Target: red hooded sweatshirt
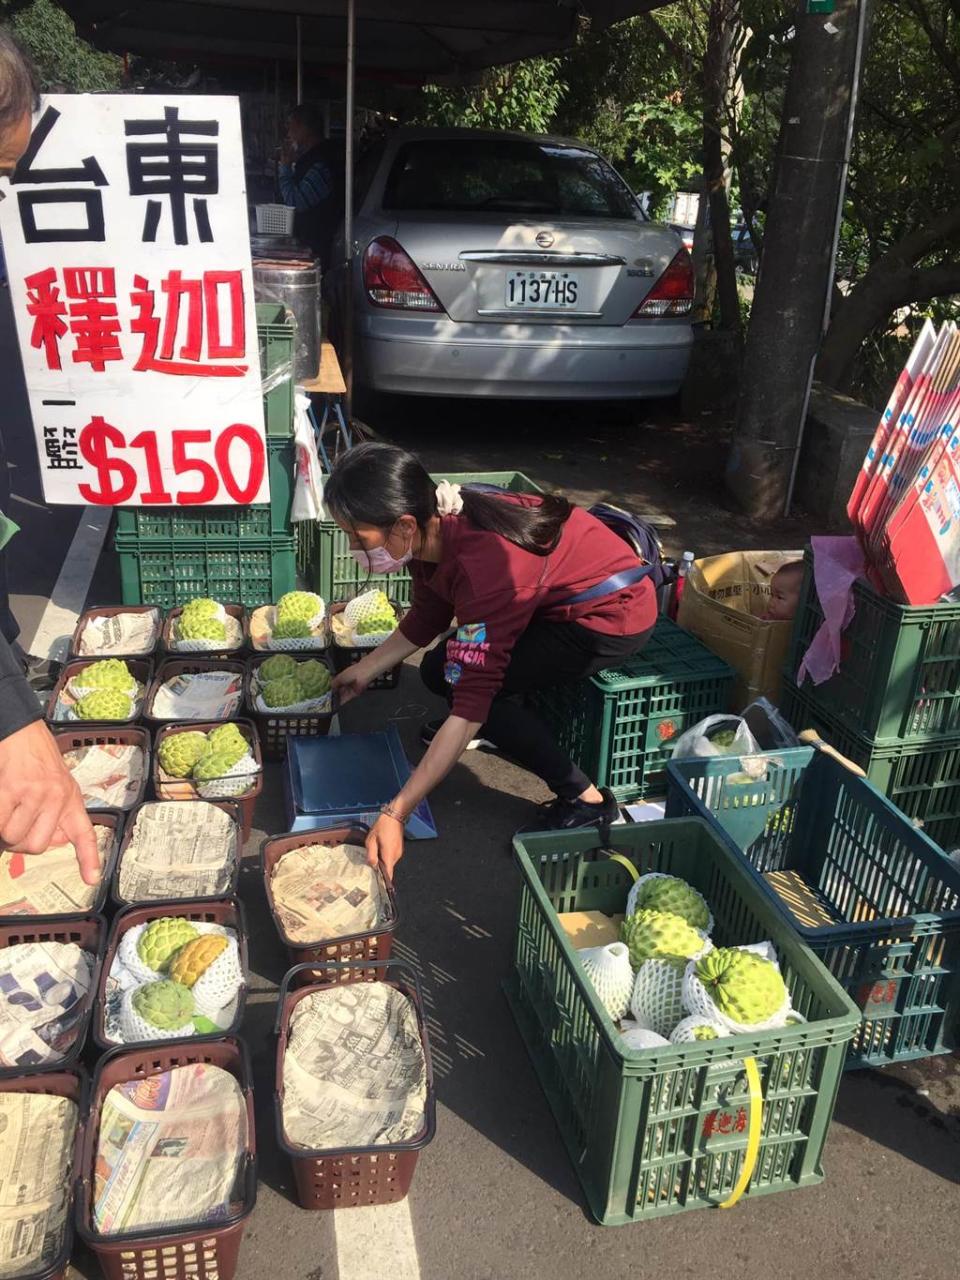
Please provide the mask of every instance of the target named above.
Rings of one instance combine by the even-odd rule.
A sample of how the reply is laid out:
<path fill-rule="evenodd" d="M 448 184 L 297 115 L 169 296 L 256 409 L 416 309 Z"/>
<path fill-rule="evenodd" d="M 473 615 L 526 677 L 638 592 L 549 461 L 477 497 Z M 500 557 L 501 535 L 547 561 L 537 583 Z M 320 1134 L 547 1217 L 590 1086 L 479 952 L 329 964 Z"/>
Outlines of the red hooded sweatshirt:
<path fill-rule="evenodd" d="M 649 578 L 612 595 L 571 606 L 563 602 L 614 574 L 636 567 L 637 557 L 619 536 L 583 509 L 574 507 L 554 551 L 548 557 L 527 552 L 498 534 L 474 527 L 465 515 L 441 517 L 442 558 L 438 564 L 412 561 L 413 603 L 399 629 L 412 644 L 425 648 L 457 618 L 458 632 L 448 642 L 445 675 L 452 689 L 452 713 L 471 722 L 483 723 L 502 682 L 515 643 L 531 621 L 574 622 L 608 636 L 639 635 L 653 626 L 657 615 L 656 595 Z"/>

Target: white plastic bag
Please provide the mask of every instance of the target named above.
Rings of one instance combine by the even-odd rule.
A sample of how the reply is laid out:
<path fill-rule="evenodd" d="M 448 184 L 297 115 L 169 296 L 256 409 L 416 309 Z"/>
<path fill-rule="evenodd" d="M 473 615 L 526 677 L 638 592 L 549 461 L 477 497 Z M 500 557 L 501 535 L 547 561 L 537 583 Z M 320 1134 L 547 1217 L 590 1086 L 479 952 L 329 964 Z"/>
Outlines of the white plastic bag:
<path fill-rule="evenodd" d="M 293 521 L 317 521 L 325 517 L 322 472 L 314 431 L 308 412 L 310 405 L 309 397 L 298 391 L 295 395 L 294 436 L 296 470 L 291 517 Z"/>
<path fill-rule="evenodd" d="M 755 756 L 760 750 L 759 745 L 744 720 L 738 716 L 726 714 L 709 716 L 681 734 L 675 741 L 672 754 L 675 759 L 694 757 L 735 756 Z"/>

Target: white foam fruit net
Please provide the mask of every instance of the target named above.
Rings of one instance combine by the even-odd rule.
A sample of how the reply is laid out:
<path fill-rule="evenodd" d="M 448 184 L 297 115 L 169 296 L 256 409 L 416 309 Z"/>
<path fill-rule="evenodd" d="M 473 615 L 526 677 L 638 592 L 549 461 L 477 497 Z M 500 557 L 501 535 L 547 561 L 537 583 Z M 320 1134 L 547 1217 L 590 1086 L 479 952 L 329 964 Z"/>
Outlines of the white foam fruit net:
<path fill-rule="evenodd" d="M 221 1023 L 223 1010 L 235 1002 L 243 982 L 243 976 L 237 940 L 228 934 L 228 946 L 213 962 L 196 981 L 192 989 L 197 1012 L 213 1021 Z"/>
<path fill-rule="evenodd" d="M 643 887 L 653 881 L 659 879 L 681 879 L 681 877 L 670 876 L 665 873 L 651 872 L 640 876 L 633 884 L 628 894 L 625 911 L 625 915 L 633 915 L 637 909 L 636 903 Z M 714 918 L 708 904 L 701 894 L 687 882 L 683 881 L 702 903 L 708 914 L 707 928 L 699 931 L 706 936 L 711 935 L 715 926 Z"/>
<path fill-rule="evenodd" d="M 243 630 L 241 621 L 229 614 L 220 605 L 220 610 L 223 616 L 217 619 L 225 624 L 226 634 L 224 640 L 208 639 L 184 639 L 179 636 L 178 623 L 174 623 L 174 632 L 173 647 L 179 652 L 221 652 L 241 648 L 243 641 Z"/>
<path fill-rule="evenodd" d="M 249 752 L 219 778 L 195 782 L 198 793 L 205 799 L 240 797 L 252 787 L 260 770 L 252 754 Z"/>
<path fill-rule="evenodd" d="M 784 1026 L 792 1012 L 788 992 L 780 1009 L 769 1019 L 753 1024 L 743 1024 L 735 1021 L 720 1010 L 696 973 L 696 959 L 685 967 L 683 996 L 684 1004 L 689 1012 L 709 1021 L 715 1021 L 736 1033 L 780 1028 Z M 778 965 L 776 951 L 770 941 L 741 947 L 735 949 L 750 951 Z"/>
<path fill-rule="evenodd" d="M 705 1026 L 712 1028 L 716 1033 L 716 1039 L 722 1039 L 732 1033 L 721 1023 L 713 1019 L 706 1018 L 701 1015 L 693 1014 L 682 1018 L 675 1026 L 669 1035 L 670 1043 L 679 1044 L 698 1042 L 698 1037 L 694 1034 L 696 1029 Z"/>
<path fill-rule="evenodd" d="M 683 1003 L 684 969 L 672 961 L 649 958 L 642 963 L 635 977 L 630 1002 L 630 1011 L 638 1026 L 666 1037 L 683 1017 L 685 1011 Z"/>
<path fill-rule="evenodd" d="M 273 651 L 314 651 L 325 648 L 326 638 L 321 628 L 326 614 L 325 604 L 320 596 L 312 593 L 317 604 L 317 611 L 308 621 L 311 631 L 318 633 L 307 637 L 278 639 L 272 635 L 277 622 L 277 606 L 268 606 L 265 611 L 268 633 L 264 648 Z"/>
<path fill-rule="evenodd" d="M 330 709 L 332 698 L 332 690 L 329 690 L 320 697 L 315 699 L 302 701 L 286 706 L 268 706 L 262 697 L 262 687 L 257 680 L 254 704 L 257 711 L 268 716 L 280 714 L 326 714 Z"/>
<path fill-rule="evenodd" d="M 350 641 L 353 647 L 361 648 L 376 647 L 391 635 L 396 628 L 396 622 L 387 630 L 357 635 L 357 627 L 377 614 L 382 608 L 382 592 L 376 589 L 361 594 L 347 603 L 343 611 L 343 617 L 350 634 Z"/>
<path fill-rule="evenodd" d="M 624 943 L 612 943 L 605 946 L 580 950 L 578 954 L 584 969 L 597 995 L 610 1017 L 615 1021 L 623 1017 L 629 1006 L 633 977 L 628 950 Z"/>

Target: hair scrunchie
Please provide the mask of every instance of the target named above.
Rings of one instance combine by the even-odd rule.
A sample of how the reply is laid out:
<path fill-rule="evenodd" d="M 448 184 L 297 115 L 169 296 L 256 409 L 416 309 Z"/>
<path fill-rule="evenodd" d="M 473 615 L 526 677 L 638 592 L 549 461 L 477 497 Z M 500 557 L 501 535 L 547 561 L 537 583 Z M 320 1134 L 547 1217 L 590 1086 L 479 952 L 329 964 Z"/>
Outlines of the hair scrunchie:
<path fill-rule="evenodd" d="M 461 488 L 459 484 L 453 484 L 446 480 L 442 480 L 437 486 L 436 493 L 437 508 L 439 516 L 459 515 L 463 508 L 463 500 L 461 496 Z"/>

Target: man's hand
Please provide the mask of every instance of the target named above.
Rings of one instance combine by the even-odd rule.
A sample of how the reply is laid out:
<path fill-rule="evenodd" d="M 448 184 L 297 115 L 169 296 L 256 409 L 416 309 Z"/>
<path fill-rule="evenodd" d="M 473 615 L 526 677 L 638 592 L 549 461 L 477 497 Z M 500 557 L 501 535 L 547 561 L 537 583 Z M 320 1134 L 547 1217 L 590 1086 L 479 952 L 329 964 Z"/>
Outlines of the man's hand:
<path fill-rule="evenodd" d="M 292 165 L 295 158 L 296 152 L 295 144 L 288 138 L 285 138 L 282 143 L 279 149 L 279 155 L 280 163 L 286 165 Z"/>
<path fill-rule="evenodd" d="M 367 835 L 365 842 L 367 861 L 372 867 L 380 869 L 386 881 L 392 883 L 395 866 L 403 855 L 404 835 L 404 826 L 399 820 L 382 813 Z"/>
<path fill-rule="evenodd" d="M 97 884 L 100 878 L 99 859 L 95 833 L 84 807 L 81 793 L 65 764 L 53 736 L 42 721 L 36 721 L 0 740 L 0 838 L 5 848 L 29 854 L 41 854 L 54 844 L 71 843 L 75 849 L 82 879 L 89 885 Z"/>

